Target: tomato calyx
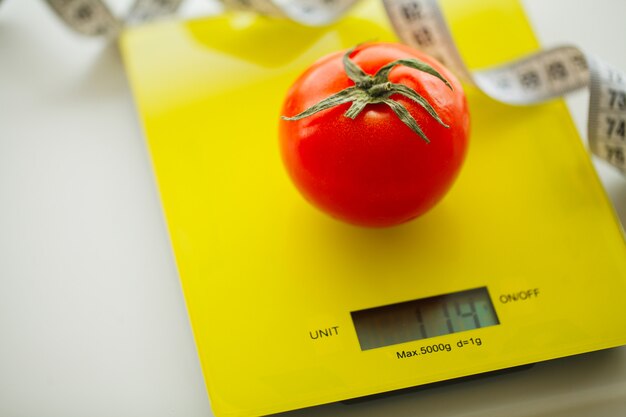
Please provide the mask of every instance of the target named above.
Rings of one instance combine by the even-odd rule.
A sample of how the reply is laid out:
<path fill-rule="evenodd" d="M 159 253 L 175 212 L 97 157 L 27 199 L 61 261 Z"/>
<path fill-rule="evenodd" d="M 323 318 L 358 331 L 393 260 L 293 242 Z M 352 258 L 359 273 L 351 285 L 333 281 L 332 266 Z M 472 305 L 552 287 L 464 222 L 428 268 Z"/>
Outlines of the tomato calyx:
<path fill-rule="evenodd" d="M 391 98 L 392 94 L 399 94 L 411 100 L 420 106 L 443 127 L 450 128 L 443 121 L 429 102 L 414 90 L 403 84 L 391 82 L 388 77 L 392 69 L 397 66 L 404 66 L 425 72 L 436 77 L 452 90 L 450 83 L 438 72 L 432 67 L 424 62 L 414 58 L 395 60 L 381 67 L 373 76 L 366 73 L 355 62 L 350 59 L 350 56 L 358 46 L 348 50 L 344 55 L 342 60 L 346 74 L 355 84 L 324 99 L 293 117 L 281 116 L 283 120 L 292 121 L 299 120 L 324 110 L 346 103 L 352 103 L 349 109 L 343 115 L 354 120 L 368 104 L 384 103 L 389 106 L 401 121 L 428 143 L 430 141 L 406 107 Z"/>

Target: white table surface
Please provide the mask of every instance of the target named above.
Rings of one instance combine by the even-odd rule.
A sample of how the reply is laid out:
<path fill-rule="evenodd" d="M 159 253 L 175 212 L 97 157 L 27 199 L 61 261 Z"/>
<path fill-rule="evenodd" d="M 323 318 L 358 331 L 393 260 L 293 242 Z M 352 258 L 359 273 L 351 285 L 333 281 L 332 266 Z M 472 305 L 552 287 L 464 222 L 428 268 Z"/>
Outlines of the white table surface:
<path fill-rule="evenodd" d="M 212 416 L 205 389 L 145 145 L 117 47 L 102 40 L 79 37 L 64 27 L 42 1 L 6 0 L 0 4 L 0 417 L 131 417 Z M 531 370 L 353 405 L 335 404 L 292 413 L 297 416 L 574 416 L 623 417 L 626 413 L 626 347 L 536 365 Z M 529 14 L 543 44 L 574 43 L 626 70 L 626 2 L 622 0 L 573 1 L 525 0 Z M 626 179 L 601 162 L 595 163 L 622 222 L 626 225 Z M 584 136 L 588 93 L 581 92 L 568 99 L 575 121 Z M 216 9 L 207 4 L 186 6 L 187 13 Z"/>

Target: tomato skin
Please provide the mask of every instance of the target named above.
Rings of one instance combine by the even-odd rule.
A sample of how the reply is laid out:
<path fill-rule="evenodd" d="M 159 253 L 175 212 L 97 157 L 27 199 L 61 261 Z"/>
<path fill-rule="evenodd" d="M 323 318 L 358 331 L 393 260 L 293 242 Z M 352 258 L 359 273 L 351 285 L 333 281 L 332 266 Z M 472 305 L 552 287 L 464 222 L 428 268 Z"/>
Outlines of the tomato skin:
<path fill-rule="evenodd" d="M 286 169 L 294 183 L 307 200 L 332 216 L 353 224 L 371 227 L 385 227 L 403 223 L 423 214 L 444 197 L 457 176 L 467 152 L 470 122 L 467 102 L 460 83 L 449 71 L 434 59 L 405 45 L 389 43 L 374 43 L 359 46 L 350 58 L 368 74 L 373 75 L 383 65 L 400 58 L 416 58 L 432 66 L 451 83 L 453 91 L 436 77 L 418 70 L 402 66 L 394 67 L 389 76 L 390 81 L 407 85 L 425 98 L 434 108 L 449 128 L 442 126 L 419 105 L 399 94 L 390 97 L 405 106 L 431 141 L 426 142 L 401 121 L 386 103 L 370 104 L 353 120 L 343 115 L 351 104 L 342 104 L 296 121 L 281 120 L 279 127 L 280 149 Z M 282 108 L 282 115 L 293 116 L 337 92 L 354 85 L 345 72 L 342 61 L 344 50 L 319 59 L 297 79 L 288 92 Z"/>

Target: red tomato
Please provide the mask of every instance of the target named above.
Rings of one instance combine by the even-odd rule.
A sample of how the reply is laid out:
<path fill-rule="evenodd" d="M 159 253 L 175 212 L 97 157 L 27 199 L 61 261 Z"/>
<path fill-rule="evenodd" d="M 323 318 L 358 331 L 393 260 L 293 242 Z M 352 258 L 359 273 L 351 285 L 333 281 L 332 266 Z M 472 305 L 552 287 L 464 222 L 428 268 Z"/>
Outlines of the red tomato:
<path fill-rule="evenodd" d="M 346 73 L 344 51 L 329 55 L 317 61 L 298 78 L 288 92 L 281 114 L 292 118 L 332 95 L 351 87 L 350 94 L 360 99 L 362 92 L 354 93 L 355 89 L 372 92 L 372 82 L 366 80 L 382 81 L 373 77 L 381 67 L 399 59 L 416 59 L 431 66 L 441 77 L 402 64 L 395 66 L 388 74 L 387 85 L 380 86 L 369 104 L 353 105 L 354 100 L 328 108 L 296 120 L 281 119 L 279 129 L 282 158 L 292 180 L 306 199 L 332 216 L 353 224 L 374 227 L 392 226 L 411 220 L 433 207 L 448 191 L 458 174 L 467 150 L 469 130 L 469 116 L 467 102 L 460 83 L 449 71 L 434 59 L 405 45 L 388 43 L 372 43 L 359 46 L 348 53 L 351 61 L 361 73 L 358 83 Z M 422 136 L 408 126 L 391 107 L 399 107 L 388 100 L 401 104 L 409 113 L 423 132 Z M 398 88 L 398 84 L 408 87 L 426 100 L 425 106 L 404 94 L 390 91 L 389 82 Z M 351 107 L 363 109 L 353 119 L 344 115 Z M 441 119 L 441 123 L 425 109 L 429 104 Z"/>

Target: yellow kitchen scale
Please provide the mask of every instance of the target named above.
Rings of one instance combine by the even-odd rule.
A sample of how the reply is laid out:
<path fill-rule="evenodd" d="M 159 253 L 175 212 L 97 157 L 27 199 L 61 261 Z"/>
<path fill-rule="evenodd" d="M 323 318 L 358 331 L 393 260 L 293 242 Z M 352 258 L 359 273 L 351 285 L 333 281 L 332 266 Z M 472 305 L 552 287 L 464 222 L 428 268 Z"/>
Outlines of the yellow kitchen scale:
<path fill-rule="evenodd" d="M 229 15 L 186 22 L 165 22 L 126 31 L 120 42 L 146 135 L 208 392 L 217 417 L 264 415 L 458 378 L 626 344 L 626 247 L 620 227 L 562 99 L 532 107 L 511 107 L 495 102 L 468 86 L 467 90 L 472 116 L 471 148 L 458 181 L 441 204 L 413 222 L 389 229 L 358 228 L 336 221 L 310 206 L 290 183 L 279 156 L 277 133 L 280 107 L 287 88 L 304 68 L 325 54 L 369 40 L 395 40 L 380 2 L 366 0 L 341 21 L 329 27 L 311 28 L 284 21 L 246 15 Z M 445 1 L 442 6 L 460 49 L 471 69 L 501 63 L 539 48 L 517 0 Z"/>

